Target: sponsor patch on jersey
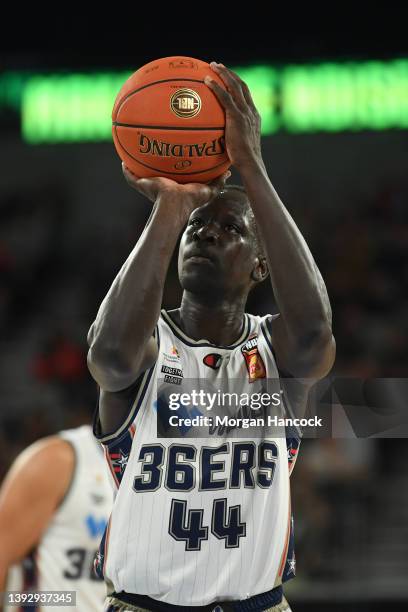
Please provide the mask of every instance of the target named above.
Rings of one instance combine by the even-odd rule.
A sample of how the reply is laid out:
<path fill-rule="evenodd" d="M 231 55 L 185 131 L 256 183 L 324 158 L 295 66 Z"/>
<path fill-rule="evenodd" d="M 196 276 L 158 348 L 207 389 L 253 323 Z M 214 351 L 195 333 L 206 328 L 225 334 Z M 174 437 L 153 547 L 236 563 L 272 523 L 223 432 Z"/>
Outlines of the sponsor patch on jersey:
<path fill-rule="evenodd" d="M 217 369 L 220 367 L 222 360 L 222 356 L 219 354 L 214 353 L 210 353 L 203 358 L 203 363 L 207 366 L 213 369 Z"/>
<path fill-rule="evenodd" d="M 105 530 L 107 520 L 104 518 L 99 518 L 92 515 L 88 515 L 85 520 L 86 527 L 89 535 L 93 538 L 102 537 Z"/>
<path fill-rule="evenodd" d="M 164 377 L 164 382 L 166 383 L 178 385 L 181 385 L 182 381 L 182 379 L 178 377 L 174 376 L 166 375 Z"/>
<path fill-rule="evenodd" d="M 179 368 L 162 365 L 161 372 L 165 374 L 164 378 L 164 382 L 170 384 L 181 385 L 183 376 L 183 371 Z"/>
<path fill-rule="evenodd" d="M 93 503 L 98 505 L 104 502 L 106 498 L 104 496 L 97 493 L 89 492 L 90 494 L 91 499 Z"/>
<path fill-rule="evenodd" d="M 161 370 L 162 373 L 167 374 L 171 376 L 183 377 L 183 373 L 181 369 L 164 365 L 162 365 Z"/>
<path fill-rule="evenodd" d="M 180 355 L 178 350 L 176 346 L 173 345 L 171 348 L 169 353 L 164 352 L 163 354 L 165 359 L 166 360 L 172 362 L 179 362 L 180 358 Z"/>
<path fill-rule="evenodd" d="M 241 349 L 241 351 L 244 357 L 249 375 L 249 382 L 253 382 L 256 380 L 266 377 L 266 371 L 264 363 L 258 351 L 258 335 L 252 335 Z"/>

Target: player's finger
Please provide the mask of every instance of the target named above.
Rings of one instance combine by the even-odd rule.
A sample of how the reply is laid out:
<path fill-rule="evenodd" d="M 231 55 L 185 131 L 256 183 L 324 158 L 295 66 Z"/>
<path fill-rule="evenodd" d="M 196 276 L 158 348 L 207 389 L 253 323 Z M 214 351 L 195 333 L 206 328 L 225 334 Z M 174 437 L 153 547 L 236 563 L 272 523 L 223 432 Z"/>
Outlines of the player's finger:
<path fill-rule="evenodd" d="M 209 76 L 204 77 L 204 83 L 212 90 L 223 107 L 230 110 L 235 110 L 237 107 L 233 98 L 229 92 L 224 89 L 214 80 Z"/>
<path fill-rule="evenodd" d="M 222 64 L 218 64 L 215 62 L 211 62 L 210 67 L 218 74 L 232 94 L 237 104 L 241 109 L 245 108 L 246 104 L 246 100 L 242 90 L 241 79 L 234 73 L 227 68 Z"/>
<path fill-rule="evenodd" d="M 225 70 L 227 74 L 228 74 L 237 81 L 241 87 L 243 95 L 247 104 L 251 107 L 254 112 L 257 112 L 257 109 L 253 100 L 251 92 L 246 82 L 242 80 L 240 76 L 236 73 L 222 64 L 220 63 L 221 69 Z"/>
<path fill-rule="evenodd" d="M 257 109 L 253 100 L 251 92 L 248 85 L 243 81 L 241 79 L 241 82 L 243 94 L 247 103 L 253 110 L 257 112 Z"/>
<path fill-rule="evenodd" d="M 125 177 L 128 182 L 132 182 L 133 183 L 139 180 L 139 177 L 138 177 L 126 166 L 124 162 L 122 162 L 122 170 Z"/>

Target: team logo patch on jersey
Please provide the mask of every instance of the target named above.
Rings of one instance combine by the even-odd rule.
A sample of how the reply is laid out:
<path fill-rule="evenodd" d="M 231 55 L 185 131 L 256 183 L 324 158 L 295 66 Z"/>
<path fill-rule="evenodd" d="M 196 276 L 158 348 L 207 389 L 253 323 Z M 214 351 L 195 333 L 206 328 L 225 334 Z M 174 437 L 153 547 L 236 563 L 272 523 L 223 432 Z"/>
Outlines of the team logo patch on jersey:
<path fill-rule="evenodd" d="M 242 353 L 244 357 L 249 375 L 249 382 L 253 382 L 258 379 L 266 377 L 266 371 L 264 363 L 258 351 L 258 335 L 253 335 L 249 339 L 241 349 Z"/>
<path fill-rule="evenodd" d="M 217 370 L 220 366 L 222 361 L 222 357 L 220 354 L 210 353 L 203 358 L 203 363 L 207 366 L 211 368 Z"/>

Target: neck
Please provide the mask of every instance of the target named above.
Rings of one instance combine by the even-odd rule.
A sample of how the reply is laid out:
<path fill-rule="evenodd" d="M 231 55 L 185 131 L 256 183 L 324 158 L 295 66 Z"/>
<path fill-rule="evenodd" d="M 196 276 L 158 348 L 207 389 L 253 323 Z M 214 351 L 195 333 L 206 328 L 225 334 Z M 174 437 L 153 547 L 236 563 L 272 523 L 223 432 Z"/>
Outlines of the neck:
<path fill-rule="evenodd" d="M 241 332 L 246 300 L 246 296 L 242 296 L 239 300 L 235 297 L 230 301 L 226 299 L 213 303 L 206 302 L 200 300 L 200 296 L 184 291 L 180 308 L 178 312 L 180 328 L 190 337 L 197 340 L 204 338 L 217 345 L 231 345 L 237 340 Z"/>

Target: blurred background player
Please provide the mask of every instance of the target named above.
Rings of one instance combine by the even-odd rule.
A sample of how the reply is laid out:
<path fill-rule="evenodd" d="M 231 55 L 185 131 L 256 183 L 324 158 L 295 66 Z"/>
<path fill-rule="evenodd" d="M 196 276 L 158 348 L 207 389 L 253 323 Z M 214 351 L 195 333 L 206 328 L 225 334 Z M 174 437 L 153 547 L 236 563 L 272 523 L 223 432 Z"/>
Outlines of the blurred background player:
<path fill-rule="evenodd" d="M 90 425 L 83 425 L 40 440 L 26 448 L 17 458 L 11 467 L 0 490 L 0 593 L 7 590 L 26 591 L 76 591 L 76 609 L 85 612 L 93 612 L 101 609 L 105 593 L 104 585 L 93 572 L 94 556 L 110 512 L 112 500 L 112 492 L 104 462 L 102 449 L 94 439 Z M 31 610 L 54 610 L 53 606 L 28 608 Z M 2 612 L 17 609 L 3 604 Z"/>

